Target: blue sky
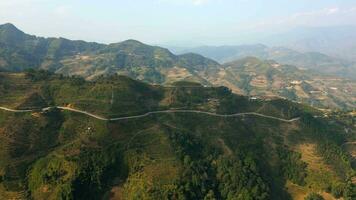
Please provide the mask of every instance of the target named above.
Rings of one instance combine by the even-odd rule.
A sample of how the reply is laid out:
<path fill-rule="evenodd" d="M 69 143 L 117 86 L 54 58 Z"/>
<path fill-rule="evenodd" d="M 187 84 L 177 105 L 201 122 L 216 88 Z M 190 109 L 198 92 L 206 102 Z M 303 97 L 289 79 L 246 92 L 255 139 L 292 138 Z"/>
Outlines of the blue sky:
<path fill-rule="evenodd" d="M 213 44 L 217 45 L 247 42 L 258 36 L 289 29 L 300 26 L 323 26 L 346 25 L 356 25 L 356 0 L 350 0 L 100 0 L 0 0 L 0 23 L 11 22 L 26 32 L 42 36 L 62 37 L 107 43 L 121 41 L 127 39 L 135 39 L 152 44 L 169 44 L 173 45 L 202 44 Z"/>

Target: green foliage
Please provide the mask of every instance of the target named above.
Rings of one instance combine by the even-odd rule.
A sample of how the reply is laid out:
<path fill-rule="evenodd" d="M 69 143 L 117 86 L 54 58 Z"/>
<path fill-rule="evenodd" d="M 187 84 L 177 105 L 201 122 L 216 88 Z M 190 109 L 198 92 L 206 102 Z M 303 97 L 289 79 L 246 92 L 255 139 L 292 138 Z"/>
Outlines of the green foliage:
<path fill-rule="evenodd" d="M 70 84 L 73 86 L 81 86 L 85 84 L 86 82 L 84 78 L 79 76 L 71 76 L 69 82 L 70 80 Z"/>
<path fill-rule="evenodd" d="M 336 183 L 332 185 L 331 190 L 331 194 L 336 198 L 341 198 L 343 195 L 346 185 L 341 183 Z"/>
<path fill-rule="evenodd" d="M 51 156 L 38 160 L 34 165 L 29 174 L 28 186 L 33 198 L 38 199 L 45 199 L 49 198 L 56 199 L 73 199 L 72 193 L 73 187 L 72 182 L 75 176 L 76 170 L 78 167 L 75 163 L 67 160 Z M 47 192 L 43 192 L 44 189 Z"/>
<path fill-rule="evenodd" d="M 114 149 L 109 148 L 104 151 L 99 151 L 88 149 L 83 149 L 79 157 L 73 160 L 78 164 L 79 168 L 76 173 L 76 177 L 73 183 L 73 195 L 75 199 L 95 199 L 99 198 L 107 186 L 108 180 L 109 180 L 118 173 L 118 165 L 119 155 L 114 146 Z"/>
<path fill-rule="evenodd" d="M 183 169 L 178 187 L 179 191 L 175 196 L 183 196 L 189 199 L 212 199 L 215 197 L 225 199 L 269 199 L 269 187 L 261 177 L 257 166 L 251 157 L 244 155 L 237 157 L 227 157 L 219 155 L 217 150 L 205 149 L 202 144 L 198 139 L 193 137 L 186 133 L 171 133 L 171 139 L 174 146 L 175 146 L 176 152 L 182 160 L 183 164 Z"/>
<path fill-rule="evenodd" d="M 50 72 L 46 70 L 41 70 L 29 69 L 25 71 L 25 73 L 26 77 L 32 80 L 33 81 L 42 81 L 47 80 L 54 75 Z"/>
<path fill-rule="evenodd" d="M 322 156 L 327 163 L 331 165 L 340 177 L 345 180 L 352 175 L 356 172 L 352 168 L 351 163 L 349 157 L 340 146 L 345 140 L 344 135 L 337 133 L 342 131 L 335 125 L 331 125 L 322 120 L 318 118 L 314 118 L 310 113 L 304 113 L 301 118 L 304 127 L 305 127 L 311 130 L 307 132 L 307 136 L 318 143 L 317 148 L 318 153 Z"/>
<path fill-rule="evenodd" d="M 79 156 L 75 157 L 63 158 L 51 156 L 38 160 L 31 169 L 29 175 L 28 186 L 34 199 L 45 199 L 49 198 L 58 199 L 98 199 L 106 189 L 108 182 L 112 177 L 114 175 L 119 172 L 117 166 L 118 155 L 115 150 L 109 148 L 103 151 L 97 151 L 89 149 L 83 149 Z M 46 193 L 42 191 L 46 189 Z"/>
<path fill-rule="evenodd" d="M 282 147 L 277 151 L 278 153 L 279 158 L 281 161 L 280 167 L 284 177 L 285 177 L 294 183 L 300 185 L 305 185 L 305 180 L 304 180 L 307 174 L 306 170 L 307 166 L 307 164 L 301 160 L 301 154 L 298 153 Z"/>
<path fill-rule="evenodd" d="M 318 145 L 317 149 L 320 155 L 322 155 L 326 162 L 332 165 L 338 174 L 345 179 L 346 179 L 351 176 L 354 172 L 351 166 L 351 164 L 348 155 L 338 146 L 331 142 L 323 142 L 319 145 Z"/>
<path fill-rule="evenodd" d="M 258 168 L 256 164 L 252 159 L 247 156 L 246 158 L 242 159 L 226 158 L 222 157 L 218 158 L 216 163 L 217 173 L 217 178 L 219 182 L 218 188 L 222 198 L 225 199 L 236 199 L 240 200 L 249 199 L 269 199 L 270 194 L 269 187 L 261 177 L 258 172 Z"/>
<path fill-rule="evenodd" d="M 356 185 L 350 181 L 347 181 L 345 188 L 344 187 L 343 198 L 346 200 L 352 200 L 356 198 Z"/>
<path fill-rule="evenodd" d="M 171 85 L 178 87 L 202 87 L 202 86 L 201 84 L 196 82 L 182 81 L 178 81 L 176 82 L 175 82 Z"/>
<path fill-rule="evenodd" d="M 324 200 L 324 198 L 320 195 L 316 193 L 312 193 L 308 195 L 305 199 L 306 200 Z"/>

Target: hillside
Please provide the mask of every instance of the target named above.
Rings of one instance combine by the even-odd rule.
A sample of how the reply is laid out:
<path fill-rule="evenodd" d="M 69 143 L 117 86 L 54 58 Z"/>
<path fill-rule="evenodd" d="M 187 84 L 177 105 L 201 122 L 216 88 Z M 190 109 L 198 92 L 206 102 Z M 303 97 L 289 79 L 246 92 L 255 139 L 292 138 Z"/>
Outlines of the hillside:
<path fill-rule="evenodd" d="M 22 71 L 28 69 L 44 69 L 67 75 L 79 75 L 91 79 L 101 75 L 108 75 L 117 73 L 130 76 L 138 79 L 156 83 L 164 83 L 166 80 L 166 75 L 171 73 L 172 67 L 176 67 L 179 70 L 186 70 L 190 71 L 207 66 L 217 67 L 218 63 L 214 61 L 195 54 L 190 54 L 178 56 L 174 55 L 166 49 L 154 46 L 150 46 L 134 40 L 128 40 L 123 42 L 106 45 L 81 41 L 74 41 L 62 38 L 45 38 L 28 35 L 21 31 L 11 24 L 0 25 L 0 71 Z"/>
<path fill-rule="evenodd" d="M 282 65 L 273 61 L 262 61 L 256 58 L 250 57 L 225 64 L 216 77 L 212 77 L 211 81 L 215 84 L 220 84 L 231 85 L 231 88 L 241 92 L 246 95 L 255 96 L 280 96 L 295 101 L 307 103 L 314 106 L 322 108 L 355 108 L 356 86 L 354 81 L 332 77 L 322 76 L 312 71 L 302 70 L 290 65 Z"/>
<path fill-rule="evenodd" d="M 193 54 L 187 54 L 179 56 L 179 60 L 175 65 L 170 62 L 175 59 L 170 57 L 167 62 L 163 61 L 150 66 L 144 62 L 138 63 L 134 65 L 129 62 L 140 62 L 140 58 L 136 58 L 128 59 L 127 67 L 118 68 L 106 68 L 111 65 L 105 62 L 111 60 L 104 56 L 103 63 L 98 66 L 96 61 L 84 61 L 81 59 L 77 59 L 70 64 L 66 63 L 65 66 L 56 72 L 66 75 L 77 75 L 87 77 L 92 80 L 99 74 L 117 74 L 130 76 L 130 77 L 150 83 L 155 83 L 168 85 L 181 80 L 198 82 L 204 85 L 226 86 L 233 90 L 234 93 L 252 96 L 279 96 L 287 98 L 291 100 L 303 102 L 320 108 L 343 109 L 354 109 L 356 100 L 355 81 L 321 75 L 311 71 L 302 70 L 290 65 L 282 65 L 273 61 L 264 61 L 249 57 L 232 62 L 224 65 L 220 65 L 199 55 Z M 90 76 L 90 72 L 95 74 L 95 77 Z M 98 68 L 105 71 L 101 73 Z"/>
<path fill-rule="evenodd" d="M 300 52 L 289 48 L 281 47 L 269 47 L 265 45 L 257 44 L 259 45 L 250 45 L 228 46 L 205 46 L 193 48 L 177 51 L 177 53 L 183 53 L 194 52 L 215 60 L 221 63 L 225 63 L 240 59 L 247 57 L 256 57 L 265 60 L 274 60 L 282 64 L 294 65 L 300 68 L 304 68 L 316 71 L 322 74 L 342 77 L 351 79 L 355 79 L 356 73 L 355 62 L 326 55 L 315 50 L 311 51 Z"/>
<path fill-rule="evenodd" d="M 149 83 L 170 85 L 178 81 L 187 81 L 200 83 L 206 86 L 227 86 L 235 93 L 244 95 L 281 96 L 295 101 L 299 101 L 325 109 L 340 109 L 351 110 L 356 108 L 355 81 L 327 76 L 314 72 L 326 66 L 321 66 L 313 72 L 302 70 L 290 65 L 281 65 L 272 61 L 257 60 L 252 65 L 247 67 L 249 58 L 245 58 L 223 65 L 215 61 L 194 53 L 189 53 L 181 55 L 175 55 L 165 48 L 147 45 L 135 40 L 128 40 L 123 42 L 106 45 L 81 41 L 73 41 L 61 38 L 44 38 L 27 35 L 10 24 L 0 25 L 0 71 L 9 71 L 18 72 L 30 69 L 44 69 L 67 76 L 80 76 L 90 80 L 95 80 L 103 76 L 109 76 L 114 74 L 123 75 Z M 259 54 L 265 56 L 266 52 L 257 50 L 267 48 L 261 45 L 254 47 L 243 47 L 247 52 Z M 287 55 L 293 54 L 296 62 L 300 61 L 307 62 L 304 56 L 300 57 L 291 53 Z M 321 55 L 316 60 L 330 62 Z M 273 53 L 284 59 L 283 51 L 276 53 Z M 296 81 L 302 83 L 302 87 L 291 83 Z M 243 53 L 239 56 L 245 56 L 250 53 Z M 309 64 L 314 65 L 313 58 Z"/>
<path fill-rule="evenodd" d="M 26 34 L 11 24 L 0 25 L 0 70 L 20 71 L 25 69 L 36 68 L 55 70 L 61 67 L 60 60 L 65 57 L 74 55 L 85 52 L 91 52 L 100 49 L 103 45 L 81 41 L 73 41 L 62 38 L 46 38 L 38 37 Z"/>
<path fill-rule="evenodd" d="M 325 118 L 324 113 L 307 106 L 281 99 L 267 100 L 256 100 L 234 94 L 226 87 L 204 87 L 196 83 L 178 82 L 169 87 L 150 85 L 122 76 L 113 76 L 88 82 L 81 78 L 56 75 L 43 71 L 26 73 L 0 73 L 0 106 L 9 109 L 34 111 L 18 113 L 0 109 L 0 199 L 168 199 L 302 199 L 308 194 L 314 192 L 322 194 L 325 198 L 342 197 L 346 200 L 355 199 L 356 189 L 352 181 L 355 176 L 350 149 L 343 147 L 356 139 L 354 121 L 348 114 L 334 113 Z M 157 113 L 139 118 L 110 121 L 100 120 L 85 114 L 54 108 L 60 106 L 84 111 L 107 118 L 135 116 L 152 111 L 183 110 L 200 111 L 219 114 L 215 116 L 202 113 L 186 112 Z M 224 117 L 225 114 L 258 112 L 261 116 L 243 115 Z M 49 106 L 53 108 L 41 110 Z"/>

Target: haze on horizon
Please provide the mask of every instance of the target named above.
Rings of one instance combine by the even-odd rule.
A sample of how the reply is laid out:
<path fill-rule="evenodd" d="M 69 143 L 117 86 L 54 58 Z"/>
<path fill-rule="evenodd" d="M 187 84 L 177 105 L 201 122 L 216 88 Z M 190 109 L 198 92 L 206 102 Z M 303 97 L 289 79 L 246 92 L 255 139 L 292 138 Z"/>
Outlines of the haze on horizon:
<path fill-rule="evenodd" d="M 151 44 L 159 44 L 183 46 L 188 45 L 224 45 L 257 42 L 264 37 L 298 27 L 342 26 L 356 25 L 356 2 L 352 0 L 300 0 L 296 1 L 274 0 L 267 1 L 261 0 L 137 0 L 123 0 L 117 1 L 113 0 L 101 1 L 75 0 L 1 0 L 0 5 L 0 24 L 7 23 L 12 23 L 25 32 L 46 37 L 61 37 L 107 43 L 122 41 L 128 39 L 136 39 Z"/>

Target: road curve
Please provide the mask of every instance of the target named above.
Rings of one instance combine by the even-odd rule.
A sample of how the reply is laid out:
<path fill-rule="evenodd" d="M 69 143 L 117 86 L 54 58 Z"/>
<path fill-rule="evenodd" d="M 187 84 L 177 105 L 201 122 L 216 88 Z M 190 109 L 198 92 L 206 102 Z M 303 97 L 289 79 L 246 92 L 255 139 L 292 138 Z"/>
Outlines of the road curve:
<path fill-rule="evenodd" d="M 3 110 L 11 112 L 21 113 L 39 111 L 37 110 L 47 111 L 53 108 L 70 111 L 72 112 L 79 113 L 92 117 L 99 120 L 106 121 L 117 121 L 142 118 L 152 115 L 157 114 L 178 113 L 192 113 L 201 114 L 218 117 L 229 118 L 243 116 L 255 116 L 272 119 L 284 122 L 292 123 L 291 122 L 297 121 L 300 119 L 299 117 L 291 119 L 285 119 L 266 115 L 258 113 L 253 112 L 249 112 L 230 114 L 219 114 L 205 111 L 193 110 L 171 110 L 153 111 L 138 115 L 124 117 L 112 118 L 106 118 L 95 114 L 80 110 L 68 107 L 56 106 L 54 107 L 47 107 L 42 109 L 34 110 L 17 110 L 11 109 L 4 107 L 0 107 L 0 110 Z"/>

